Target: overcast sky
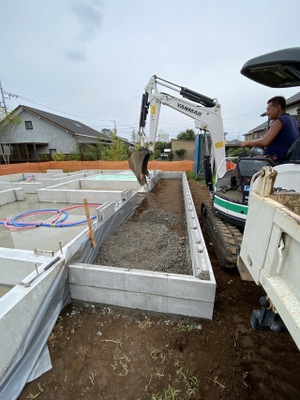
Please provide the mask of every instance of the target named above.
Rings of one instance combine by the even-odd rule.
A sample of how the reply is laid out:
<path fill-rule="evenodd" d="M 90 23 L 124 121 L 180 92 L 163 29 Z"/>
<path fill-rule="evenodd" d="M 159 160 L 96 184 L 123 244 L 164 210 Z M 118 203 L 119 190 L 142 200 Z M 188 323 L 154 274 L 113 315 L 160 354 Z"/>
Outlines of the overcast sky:
<path fill-rule="evenodd" d="M 150 0 L 0 0 L 0 78 L 4 92 L 18 95 L 18 99 L 6 99 L 6 105 L 11 110 L 22 104 L 75 119 L 98 130 L 116 127 L 119 135 L 130 139 L 132 130 L 138 130 L 141 96 L 151 76 L 155 75 L 218 100 L 221 104 L 225 131 L 230 134 L 229 139 L 238 137 L 265 121 L 259 116 L 265 109 L 267 100 L 274 95 L 282 95 L 287 98 L 297 93 L 299 88 L 283 89 L 273 89 L 262 86 L 242 76 L 240 70 L 244 63 L 251 58 L 280 49 L 300 46 L 300 33 L 299 26 L 300 0 L 253 0 L 249 1 L 227 0 Z M 163 105 L 159 129 L 174 138 L 181 131 L 194 127 L 193 120 Z"/>

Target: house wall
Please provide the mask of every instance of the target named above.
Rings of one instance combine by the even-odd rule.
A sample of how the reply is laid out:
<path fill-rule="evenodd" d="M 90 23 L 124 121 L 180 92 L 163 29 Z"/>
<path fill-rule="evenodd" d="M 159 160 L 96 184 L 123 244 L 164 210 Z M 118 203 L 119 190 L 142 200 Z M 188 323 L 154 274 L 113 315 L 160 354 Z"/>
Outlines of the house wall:
<path fill-rule="evenodd" d="M 186 159 L 187 160 L 194 160 L 195 141 L 172 140 L 171 143 L 171 147 L 173 154 L 173 159 L 174 161 Z M 179 149 L 184 149 L 186 150 L 185 154 L 181 157 L 180 157 L 176 154 L 176 150 L 181 150 Z"/>
<path fill-rule="evenodd" d="M 19 115 L 22 121 L 15 129 L 8 126 L 4 127 L 1 133 L 0 143 L 20 144 L 31 143 L 40 144 L 37 149 L 39 154 L 45 153 L 49 153 L 49 149 L 56 149 L 57 154 L 61 152 L 68 153 L 74 151 L 74 142 L 72 134 L 67 132 L 37 116 L 26 111 L 22 111 Z M 32 123 L 33 129 L 26 129 L 25 125 L 25 121 L 31 121 Z"/>
<path fill-rule="evenodd" d="M 266 129 L 261 129 L 263 130 L 256 131 L 252 133 L 253 132 L 246 134 L 245 135 L 245 140 L 253 140 L 258 139 L 264 137 L 267 131 Z"/>
<path fill-rule="evenodd" d="M 297 109 L 299 109 L 300 105 L 299 101 L 298 103 L 294 104 L 295 105 L 289 106 L 287 108 L 287 112 L 292 115 L 297 115 Z"/>

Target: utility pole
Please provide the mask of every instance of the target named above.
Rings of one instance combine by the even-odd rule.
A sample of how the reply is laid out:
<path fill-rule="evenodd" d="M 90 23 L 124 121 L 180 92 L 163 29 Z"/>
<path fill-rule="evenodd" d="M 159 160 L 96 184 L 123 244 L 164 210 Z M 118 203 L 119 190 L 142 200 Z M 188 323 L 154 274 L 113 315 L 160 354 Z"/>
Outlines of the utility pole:
<path fill-rule="evenodd" d="M 5 116 L 7 116 L 7 109 L 5 101 L 4 93 L 2 87 L 1 80 L 0 82 L 0 91 L 1 93 L 3 106 L 4 110 Z M 0 101 L 0 105 L 1 107 L 1 103 Z"/>
<path fill-rule="evenodd" d="M 21 96 L 15 94 L 4 91 L 2 87 L 1 80 L 0 82 L 0 109 L 3 108 L 5 116 L 5 118 L 8 114 L 8 110 L 6 104 L 5 99 L 12 100 L 10 99 L 15 99 Z M 2 103 L 1 100 L 1 96 L 2 98 Z"/>

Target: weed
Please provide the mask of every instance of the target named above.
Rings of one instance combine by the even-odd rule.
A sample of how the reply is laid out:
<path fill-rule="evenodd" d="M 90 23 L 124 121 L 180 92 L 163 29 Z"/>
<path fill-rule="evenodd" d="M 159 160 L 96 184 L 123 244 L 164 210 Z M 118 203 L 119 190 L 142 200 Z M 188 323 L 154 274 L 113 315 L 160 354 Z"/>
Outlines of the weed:
<path fill-rule="evenodd" d="M 197 329 L 196 325 L 192 324 L 185 323 L 181 323 L 179 324 L 177 329 L 182 332 L 191 332 Z"/>
<path fill-rule="evenodd" d="M 187 369 L 185 370 L 178 362 L 174 365 L 177 367 L 176 374 L 180 382 L 182 382 L 185 388 L 185 392 L 183 392 L 179 389 L 173 387 L 169 384 L 167 389 L 164 389 L 163 394 L 157 393 L 152 395 L 151 400 L 177 400 L 175 399 L 187 400 L 192 399 L 196 394 L 197 387 L 199 386 L 199 379 L 195 376 L 189 376 L 189 370 Z M 149 387 L 150 381 L 147 387 Z"/>
<path fill-rule="evenodd" d="M 161 359 L 161 363 L 163 363 L 166 359 L 167 355 L 161 350 L 155 348 L 155 349 L 152 350 L 150 354 L 151 356 L 154 360 Z"/>
<path fill-rule="evenodd" d="M 176 372 L 176 373 L 182 381 L 183 381 L 186 388 L 186 396 L 185 398 L 189 399 L 193 397 L 196 391 L 196 389 L 199 385 L 199 381 L 198 377 L 194 376 L 187 376 L 189 375 L 189 371 L 188 369 L 184 370 L 184 368 L 177 363 L 176 365 L 179 367 Z"/>
<path fill-rule="evenodd" d="M 145 319 L 145 320 L 141 322 L 142 321 L 138 321 L 138 327 L 143 330 L 151 327 L 152 323 L 149 319 Z"/>
<path fill-rule="evenodd" d="M 131 362 L 130 358 L 124 354 L 122 354 L 124 355 L 117 360 L 119 361 L 115 361 L 112 365 L 114 371 L 117 371 L 119 376 L 127 376 L 129 372 L 129 365 Z"/>
<path fill-rule="evenodd" d="M 110 339 L 104 339 L 100 341 L 107 342 L 111 342 L 116 344 L 117 346 L 116 345 L 116 350 L 121 349 L 122 347 L 122 343 L 121 339 L 114 340 Z"/>
<path fill-rule="evenodd" d="M 209 378 L 209 379 L 219 386 L 221 390 L 225 389 L 225 385 L 224 385 L 216 379 L 218 379 L 217 375 L 214 379 Z"/>
<path fill-rule="evenodd" d="M 32 400 L 37 398 L 40 394 L 44 392 L 44 390 L 41 386 L 39 382 L 38 384 L 38 387 L 39 391 L 35 394 L 30 393 L 27 397 L 28 400 Z"/>
<path fill-rule="evenodd" d="M 202 184 L 205 184 L 205 178 L 202 176 L 197 175 L 195 172 L 187 171 L 189 172 L 186 172 L 187 179 L 189 180 L 193 180 L 198 182 Z"/>
<path fill-rule="evenodd" d="M 95 386 L 95 382 L 94 384 L 95 379 L 95 375 L 92 371 L 89 375 L 89 378 L 93 386 Z"/>
<path fill-rule="evenodd" d="M 162 353 L 161 350 L 154 348 L 151 352 L 150 354 L 152 358 L 156 360 L 160 355 Z"/>
<path fill-rule="evenodd" d="M 148 383 L 145 387 L 145 392 L 147 392 L 149 387 L 150 387 L 150 386 L 152 379 L 152 375 L 151 378 L 150 378 Z"/>
<path fill-rule="evenodd" d="M 164 390 L 164 394 L 162 395 L 156 394 L 152 394 L 151 400 L 173 400 L 177 399 L 179 394 L 180 394 L 180 390 L 174 388 L 169 384 L 167 389 Z"/>

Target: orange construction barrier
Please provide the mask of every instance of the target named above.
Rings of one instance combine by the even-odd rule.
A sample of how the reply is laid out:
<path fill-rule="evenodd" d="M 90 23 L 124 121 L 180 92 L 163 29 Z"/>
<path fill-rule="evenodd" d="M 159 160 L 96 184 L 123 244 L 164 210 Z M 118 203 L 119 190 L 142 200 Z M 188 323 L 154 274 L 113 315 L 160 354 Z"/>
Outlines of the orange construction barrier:
<path fill-rule="evenodd" d="M 227 171 L 235 169 L 235 163 L 231 161 L 227 161 L 226 164 L 226 169 Z"/>

